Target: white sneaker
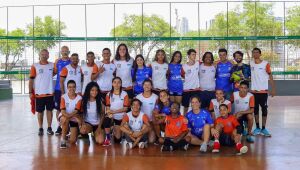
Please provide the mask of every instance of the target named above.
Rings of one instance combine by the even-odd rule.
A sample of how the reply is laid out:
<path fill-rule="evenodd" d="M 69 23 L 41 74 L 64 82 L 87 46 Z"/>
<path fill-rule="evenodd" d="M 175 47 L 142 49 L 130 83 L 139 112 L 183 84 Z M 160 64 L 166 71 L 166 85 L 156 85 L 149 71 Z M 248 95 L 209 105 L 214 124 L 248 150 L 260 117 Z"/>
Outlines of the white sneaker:
<path fill-rule="evenodd" d="M 130 148 L 131 150 L 133 146 L 132 142 L 127 142 L 129 150 Z"/>
<path fill-rule="evenodd" d="M 243 154 L 247 153 L 248 149 L 248 147 L 247 146 L 243 146 L 240 150 L 240 153 Z"/>
<path fill-rule="evenodd" d="M 139 145 L 139 148 L 143 149 L 145 146 L 145 142 L 139 142 L 138 147 Z"/>
<path fill-rule="evenodd" d="M 203 143 L 200 148 L 200 152 L 207 152 L 207 144 L 205 143 Z"/>
<path fill-rule="evenodd" d="M 126 140 L 122 142 L 122 147 L 126 149 L 127 148 L 127 144 L 128 142 Z"/>

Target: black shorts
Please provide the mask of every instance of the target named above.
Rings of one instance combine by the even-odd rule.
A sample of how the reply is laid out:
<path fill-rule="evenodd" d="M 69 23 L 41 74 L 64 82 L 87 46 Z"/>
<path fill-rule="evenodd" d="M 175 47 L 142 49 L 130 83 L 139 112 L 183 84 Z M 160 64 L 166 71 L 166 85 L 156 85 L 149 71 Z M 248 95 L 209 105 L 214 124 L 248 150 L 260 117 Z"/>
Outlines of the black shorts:
<path fill-rule="evenodd" d="M 129 89 L 127 90 L 123 90 L 127 92 L 129 99 L 133 99 L 135 95 L 134 94 L 133 89 Z"/>
<path fill-rule="evenodd" d="M 46 96 L 48 97 L 44 97 L 36 98 L 36 111 L 40 113 L 44 112 L 45 108 L 46 108 L 47 111 L 52 111 L 54 107 L 54 100 L 53 96 Z"/>
<path fill-rule="evenodd" d="M 199 94 L 199 96 L 201 100 L 201 108 L 207 108 L 208 110 L 210 103 L 210 101 L 215 98 L 216 98 L 215 95 L 215 91 L 200 91 Z"/>
<path fill-rule="evenodd" d="M 223 146 L 234 146 L 235 144 L 235 143 L 231 136 L 233 135 L 231 134 L 229 134 L 221 133 L 219 139 L 220 144 Z"/>
<path fill-rule="evenodd" d="M 69 121 L 69 126 L 72 128 L 79 128 L 79 127 L 78 123 L 73 121 Z"/>
<path fill-rule="evenodd" d="M 92 125 L 92 124 L 88 122 L 84 122 L 88 124 L 92 127 L 92 131 L 94 132 L 98 129 L 98 125 Z"/>
<path fill-rule="evenodd" d="M 186 91 L 188 92 L 183 92 L 182 99 L 182 105 L 185 107 L 189 107 L 190 102 L 190 98 L 194 96 L 199 96 L 199 92 L 201 91 Z"/>
<path fill-rule="evenodd" d="M 62 94 L 61 96 L 61 91 L 59 90 L 55 90 L 54 94 L 55 108 L 56 110 L 60 111 L 60 106 L 61 98 Z"/>
<path fill-rule="evenodd" d="M 122 120 L 113 119 L 113 125 L 115 125 L 120 126 L 122 122 Z"/>

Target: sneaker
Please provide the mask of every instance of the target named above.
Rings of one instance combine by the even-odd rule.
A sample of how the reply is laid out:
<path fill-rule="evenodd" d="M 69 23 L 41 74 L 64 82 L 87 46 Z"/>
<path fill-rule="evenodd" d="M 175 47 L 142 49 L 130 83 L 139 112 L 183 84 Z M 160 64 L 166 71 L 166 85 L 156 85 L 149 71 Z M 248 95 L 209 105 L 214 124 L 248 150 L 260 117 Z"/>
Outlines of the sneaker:
<path fill-rule="evenodd" d="M 131 149 L 133 148 L 133 143 L 131 142 L 126 143 L 128 144 L 128 148 Z"/>
<path fill-rule="evenodd" d="M 261 134 L 261 129 L 260 128 L 256 128 L 252 133 L 254 134 L 252 135 L 257 135 Z"/>
<path fill-rule="evenodd" d="M 61 142 L 60 148 L 63 149 L 67 148 L 66 142 Z"/>
<path fill-rule="evenodd" d="M 39 136 L 43 136 L 44 133 L 43 128 L 39 128 L 38 136 L 39 134 Z"/>
<path fill-rule="evenodd" d="M 268 131 L 267 129 L 262 129 L 261 132 L 261 134 L 267 137 L 271 137 L 271 135 Z"/>
<path fill-rule="evenodd" d="M 208 144 L 204 143 L 202 144 L 201 144 L 200 148 L 200 152 L 207 152 L 207 145 Z"/>
<path fill-rule="evenodd" d="M 47 130 L 47 134 L 50 135 L 54 135 L 54 132 L 53 132 L 51 127 L 48 127 Z"/>
<path fill-rule="evenodd" d="M 105 139 L 104 143 L 103 141 L 103 146 L 110 146 L 111 145 L 111 141 L 109 139 Z"/>
<path fill-rule="evenodd" d="M 218 153 L 220 149 L 220 143 L 216 141 L 214 143 L 212 152 L 214 153 Z"/>
<path fill-rule="evenodd" d="M 247 135 L 246 140 L 246 141 L 250 143 L 254 143 L 254 140 L 252 136 L 251 135 Z"/>
<path fill-rule="evenodd" d="M 139 142 L 138 147 L 139 145 L 139 148 L 143 149 L 145 146 L 145 142 Z"/>
<path fill-rule="evenodd" d="M 238 152 L 238 154 L 242 154 L 247 153 L 248 149 L 248 147 L 246 146 L 244 146 L 240 143 L 239 142 L 236 146 L 236 148 Z"/>
<path fill-rule="evenodd" d="M 186 151 L 188 150 L 189 144 L 187 143 L 188 144 L 184 145 L 183 149 Z M 172 147 L 171 145 L 170 147 Z"/>
<path fill-rule="evenodd" d="M 126 149 L 127 147 L 127 141 L 126 140 L 121 143 L 122 147 Z"/>
<path fill-rule="evenodd" d="M 62 129 L 59 125 L 55 133 L 56 136 L 61 135 L 62 131 Z"/>
<path fill-rule="evenodd" d="M 242 134 L 243 136 L 247 136 L 248 134 L 247 130 L 245 128 Z"/>
<path fill-rule="evenodd" d="M 153 144 L 155 145 L 159 145 L 159 139 L 156 139 Z"/>
<path fill-rule="evenodd" d="M 161 147 L 161 151 L 170 151 L 170 146 L 168 146 L 162 145 Z"/>

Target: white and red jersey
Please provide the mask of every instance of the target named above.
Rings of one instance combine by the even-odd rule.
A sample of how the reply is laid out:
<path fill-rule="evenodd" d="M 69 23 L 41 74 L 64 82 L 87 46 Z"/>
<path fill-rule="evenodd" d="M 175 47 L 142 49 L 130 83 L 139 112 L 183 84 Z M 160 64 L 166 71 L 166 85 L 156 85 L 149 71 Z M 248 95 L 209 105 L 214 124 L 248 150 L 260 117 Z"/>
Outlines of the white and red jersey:
<path fill-rule="evenodd" d="M 184 91 L 195 90 L 200 90 L 199 71 L 199 63 L 195 62 L 194 65 L 190 65 L 186 64 L 183 65 L 184 77 L 184 82 L 183 87 Z"/>
<path fill-rule="evenodd" d="M 123 121 L 127 122 L 129 127 L 130 127 L 131 130 L 135 132 L 140 131 L 141 131 L 142 127 L 145 123 L 149 122 L 147 115 L 142 112 L 141 111 L 137 117 L 136 117 L 132 115 L 132 112 L 130 112 L 126 114 L 125 115 L 123 119 Z"/>
<path fill-rule="evenodd" d="M 66 94 L 62 95 L 61 99 L 60 108 L 61 110 L 65 110 L 67 114 L 70 114 L 76 110 L 80 111 L 81 107 L 81 103 L 82 97 L 79 95 L 75 95 L 77 96 L 73 99 L 71 99 L 68 95 L 68 93 L 64 93 Z M 75 117 L 71 118 L 71 121 L 75 121 L 75 122 L 77 121 Z M 60 113 L 59 117 L 63 114 L 61 113 Z"/>
<path fill-rule="evenodd" d="M 240 96 L 239 91 L 235 92 L 234 92 L 232 97 L 233 105 L 233 112 L 235 113 L 243 111 L 246 111 L 250 109 L 250 108 L 254 108 L 254 97 L 251 93 L 247 93 L 247 95 L 243 97 Z"/>
<path fill-rule="evenodd" d="M 88 86 L 86 85 L 92 81 L 91 78 L 92 74 L 96 74 L 98 72 L 98 68 L 96 64 L 95 63 L 91 66 L 89 66 L 86 64 L 82 65 L 81 68 L 83 76 L 82 94 L 84 94 L 86 86 Z"/>
<path fill-rule="evenodd" d="M 219 106 L 222 104 L 224 104 L 228 106 L 228 111 L 231 112 L 231 103 L 230 101 L 225 99 L 223 102 L 216 101 L 218 100 L 216 99 L 212 99 L 209 106 L 209 111 L 213 111 L 215 114 L 215 118 L 221 117 L 220 116 Z"/>
<path fill-rule="evenodd" d="M 72 67 L 72 65 L 70 64 L 66 66 L 62 69 L 62 70 L 60 74 L 60 76 L 65 78 L 64 85 L 64 89 L 66 94 L 68 92 L 67 89 L 67 82 L 70 80 L 74 80 L 76 84 L 76 90 L 75 92 L 79 94 L 80 92 L 81 94 L 81 86 L 82 88 L 81 81 L 82 71 L 80 66 L 75 67 L 77 68 Z"/>
<path fill-rule="evenodd" d="M 105 69 L 104 72 L 99 74 L 97 80 L 97 82 L 99 86 L 101 91 L 106 92 L 111 90 L 112 86 L 112 79 L 114 78 L 114 74 L 116 70 L 116 68 L 115 64 L 111 63 L 106 64 L 102 62 L 98 62 L 100 63 L 97 63 L 98 68 L 101 67 L 103 67 Z"/>
<path fill-rule="evenodd" d="M 130 107 L 130 104 L 128 95 L 126 91 L 121 91 L 121 93 L 120 95 L 116 95 L 114 94 L 110 95 L 110 91 L 106 96 L 106 102 L 105 100 L 106 106 L 110 107 L 110 111 L 111 109 L 112 111 L 121 109 L 125 107 Z M 117 120 L 122 120 L 123 116 L 124 116 L 125 112 L 119 112 L 121 113 L 117 113 L 113 114 L 113 118 Z"/>
<path fill-rule="evenodd" d="M 155 89 L 166 90 L 167 88 L 167 77 L 168 65 L 167 63 L 159 64 L 159 63 L 155 61 L 153 62 L 152 62 L 150 66 L 151 66 L 152 70 L 152 76 L 153 88 Z"/>
<path fill-rule="evenodd" d="M 204 91 L 214 91 L 216 86 L 215 77 L 216 73 L 216 69 L 215 66 L 211 65 L 212 66 L 205 66 L 203 62 L 202 64 L 201 62 L 199 71 L 200 81 L 200 89 Z"/>
<path fill-rule="evenodd" d="M 270 64 L 266 61 L 263 60 L 261 63 L 257 64 L 253 61 L 250 62 L 251 72 L 251 91 L 254 93 L 267 93 L 268 89 L 268 84 L 269 76 L 271 73 L 271 69 Z"/>
<path fill-rule="evenodd" d="M 115 60 L 114 58 L 113 63 L 115 64 L 116 68 L 116 76 L 121 78 L 122 82 L 122 87 L 127 88 L 132 88 L 132 83 L 131 70 L 133 65 L 133 61 L 134 61 L 131 57 L 129 61 L 123 60 Z"/>
<path fill-rule="evenodd" d="M 158 96 L 156 94 L 152 93 L 153 94 L 149 97 L 148 98 L 144 97 L 143 93 L 140 94 L 135 97 L 140 100 L 142 102 L 141 111 L 147 115 L 150 121 L 152 121 L 152 114 L 155 107 L 156 101 L 157 103 Z"/>
<path fill-rule="evenodd" d="M 30 78 L 33 79 L 34 79 L 34 85 L 35 93 L 36 97 L 40 97 L 53 96 L 54 88 L 53 82 L 54 64 L 50 62 L 49 62 L 46 64 L 36 63 L 31 66 L 30 73 Z"/>

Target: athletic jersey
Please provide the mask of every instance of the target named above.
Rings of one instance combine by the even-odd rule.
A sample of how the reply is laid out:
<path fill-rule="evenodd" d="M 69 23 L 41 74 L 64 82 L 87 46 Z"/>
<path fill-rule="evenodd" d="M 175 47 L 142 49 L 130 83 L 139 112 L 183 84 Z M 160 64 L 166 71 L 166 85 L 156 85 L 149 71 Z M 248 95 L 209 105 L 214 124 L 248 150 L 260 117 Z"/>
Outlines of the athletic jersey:
<path fill-rule="evenodd" d="M 160 64 L 155 61 L 151 65 L 152 70 L 152 74 L 153 88 L 155 89 L 166 90 L 167 88 L 167 76 L 168 64 L 166 63 Z"/>
<path fill-rule="evenodd" d="M 97 82 L 100 88 L 100 90 L 106 92 L 111 90 L 112 86 L 112 80 L 114 77 L 114 73 L 116 70 L 116 66 L 112 63 L 106 64 L 102 62 L 100 62 L 96 64 L 98 65 L 96 66 L 100 67 L 104 67 L 104 72 L 99 74 L 97 80 Z"/>
<path fill-rule="evenodd" d="M 222 124 L 224 126 L 222 132 L 226 134 L 232 134 L 233 130 L 238 126 L 240 125 L 236 118 L 232 115 L 228 115 L 226 118 L 222 117 L 217 118 L 215 121 L 215 125 L 220 124 Z"/>
<path fill-rule="evenodd" d="M 268 89 L 268 84 L 269 76 L 271 73 L 271 69 L 270 64 L 266 61 L 263 60 L 260 64 L 255 64 L 254 60 L 250 62 L 251 72 L 251 89 L 253 93 L 267 93 Z"/>
<path fill-rule="evenodd" d="M 82 97 L 79 95 L 75 95 L 77 96 L 73 99 L 70 99 L 67 93 L 63 94 L 65 95 L 62 95 L 61 99 L 60 108 L 61 110 L 65 110 L 67 114 L 70 114 L 76 110 L 80 111 L 81 107 L 81 101 Z M 75 122 L 77 121 L 76 118 L 72 117 L 71 120 L 71 121 L 75 121 Z M 60 117 L 62 114 L 63 113 L 60 113 Z"/>
<path fill-rule="evenodd" d="M 234 91 L 232 100 L 233 102 L 233 109 L 234 113 L 238 113 L 237 112 L 249 110 L 250 108 L 254 108 L 254 96 L 250 93 L 246 93 L 248 94 L 244 97 L 241 97 L 238 91 L 236 92 L 235 93 Z"/>
<path fill-rule="evenodd" d="M 92 74 L 96 74 L 98 72 L 98 68 L 96 64 L 94 62 L 93 66 L 89 66 L 86 64 L 85 64 L 82 66 L 81 67 L 83 75 L 83 81 L 82 90 L 82 94 L 84 94 L 86 86 L 88 86 L 86 85 L 92 81 L 91 78 Z"/>
<path fill-rule="evenodd" d="M 61 91 L 60 90 L 60 74 L 63 68 L 71 63 L 70 59 L 64 60 L 60 58 L 61 59 L 57 59 L 55 62 L 54 67 L 54 71 L 57 75 L 56 79 L 55 90 Z"/>
<path fill-rule="evenodd" d="M 60 76 L 65 78 L 64 85 L 64 89 L 66 94 L 67 92 L 67 82 L 70 80 L 74 80 L 76 84 L 76 91 L 74 92 L 79 93 L 81 93 L 81 81 L 82 71 L 80 66 L 78 66 L 75 68 L 72 67 L 71 64 L 63 68 L 60 74 Z"/>
<path fill-rule="evenodd" d="M 242 64 L 242 66 L 234 65 L 232 71 L 233 72 L 242 71 L 244 78 L 248 80 L 248 78 L 249 80 L 251 76 L 251 72 L 250 65 L 246 64 Z M 234 91 L 239 91 L 239 86 L 240 82 L 238 81 L 236 82 L 234 82 Z"/>
<path fill-rule="evenodd" d="M 171 115 L 167 115 L 169 116 L 166 116 L 165 121 L 166 125 L 165 126 L 165 136 L 169 138 L 174 138 L 178 136 L 182 133 L 188 130 L 187 123 L 188 125 L 188 122 L 186 118 L 184 116 L 180 115 L 176 118 L 172 118 Z"/>
<path fill-rule="evenodd" d="M 140 131 L 141 131 L 143 124 L 147 123 L 148 122 L 149 122 L 147 115 L 142 112 L 141 111 L 137 117 L 136 117 L 132 115 L 132 112 L 128 112 L 130 113 L 125 114 L 123 120 L 125 122 L 127 122 L 130 129 L 135 132 Z"/>
<path fill-rule="evenodd" d="M 219 89 L 224 91 L 225 92 L 231 92 L 233 90 L 232 87 L 232 82 L 230 80 L 231 77 L 233 64 L 229 61 L 228 61 L 225 63 L 220 62 L 217 64 L 216 75 L 216 89 Z"/>
<path fill-rule="evenodd" d="M 221 117 L 220 116 L 219 106 L 222 104 L 226 104 L 228 107 L 229 114 L 231 111 L 231 102 L 225 99 L 224 102 L 221 103 L 216 100 L 218 99 L 212 99 L 209 106 L 209 111 L 213 112 L 212 111 L 215 113 L 215 118 Z"/>
<path fill-rule="evenodd" d="M 149 97 L 148 98 L 144 97 L 143 93 L 140 94 L 135 97 L 140 100 L 142 102 L 141 111 L 147 115 L 150 121 L 152 121 L 153 117 L 152 118 L 152 113 L 155 107 L 156 102 L 158 98 L 158 96 L 156 94 L 152 93 L 153 94 Z"/>
<path fill-rule="evenodd" d="M 151 79 L 152 75 L 152 71 L 150 67 L 144 67 L 141 69 L 137 69 L 136 72 L 135 76 L 136 80 L 135 79 L 133 90 L 134 88 L 134 92 L 136 95 L 142 93 L 143 91 L 143 84 L 144 80 L 149 79 Z M 131 73 L 132 78 L 134 75 L 134 68 L 132 68 Z"/>
<path fill-rule="evenodd" d="M 183 71 L 182 66 L 181 64 L 169 64 L 168 70 L 169 70 L 168 87 L 169 92 L 176 93 L 177 93 L 181 94 L 183 91 L 183 84 L 182 75 Z"/>
<path fill-rule="evenodd" d="M 213 124 L 213 122 L 212 118 L 210 114 L 211 113 L 204 109 L 202 109 L 201 108 L 200 113 L 196 114 L 191 110 L 186 115 L 186 117 L 188 121 L 188 128 L 191 129 L 191 133 L 196 136 L 200 138 L 201 136 L 202 138 L 203 128 L 206 124 L 210 124 L 209 125 Z"/>
<path fill-rule="evenodd" d="M 34 85 L 35 95 L 37 98 L 40 97 L 53 96 L 54 89 L 53 88 L 53 80 L 54 64 L 50 62 L 46 63 L 48 64 L 44 64 L 36 63 L 31 66 L 30 73 L 30 78 L 33 79 L 34 79 Z"/>
<path fill-rule="evenodd" d="M 96 101 L 90 102 L 90 100 L 87 104 L 87 112 L 85 116 L 85 122 L 87 122 L 94 126 L 99 125 L 100 122 L 100 118 L 97 112 L 97 105 Z"/>
<path fill-rule="evenodd" d="M 169 106 L 162 106 L 161 108 L 159 104 L 157 104 L 155 105 L 154 110 L 158 112 L 160 113 L 158 114 L 161 114 L 170 115 L 171 111 L 170 108 L 172 104 L 172 102 L 169 102 Z"/>
<path fill-rule="evenodd" d="M 216 70 L 215 66 L 206 66 L 202 63 L 203 64 L 200 64 L 199 74 L 200 78 L 200 89 L 204 91 L 214 91 L 216 88 L 216 79 L 215 81 L 216 74 Z"/>
<path fill-rule="evenodd" d="M 132 82 L 131 71 L 133 64 L 133 60 L 131 57 L 129 61 L 123 60 L 113 60 L 114 65 L 115 63 L 116 69 L 116 76 L 121 78 L 122 80 L 122 87 L 127 88 L 131 88 L 132 86 Z"/>
<path fill-rule="evenodd" d="M 110 108 L 110 110 L 117 110 L 121 109 L 125 107 L 130 107 L 129 98 L 126 91 L 121 91 L 121 93 L 122 94 L 118 95 L 113 94 L 111 97 L 110 95 L 110 91 L 106 96 L 106 106 L 109 106 Z M 124 116 L 125 112 L 119 112 L 121 113 L 117 113 L 113 114 L 113 118 L 117 120 L 122 120 L 123 116 Z"/>
<path fill-rule="evenodd" d="M 183 87 L 184 91 L 195 90 L 199 90 L 200 86 L 199 75 L 199 63 L 195 62 L 194 65 L 191 65 L 185 64 L 182 66 L 184 75 L 184 82 Z"/>

